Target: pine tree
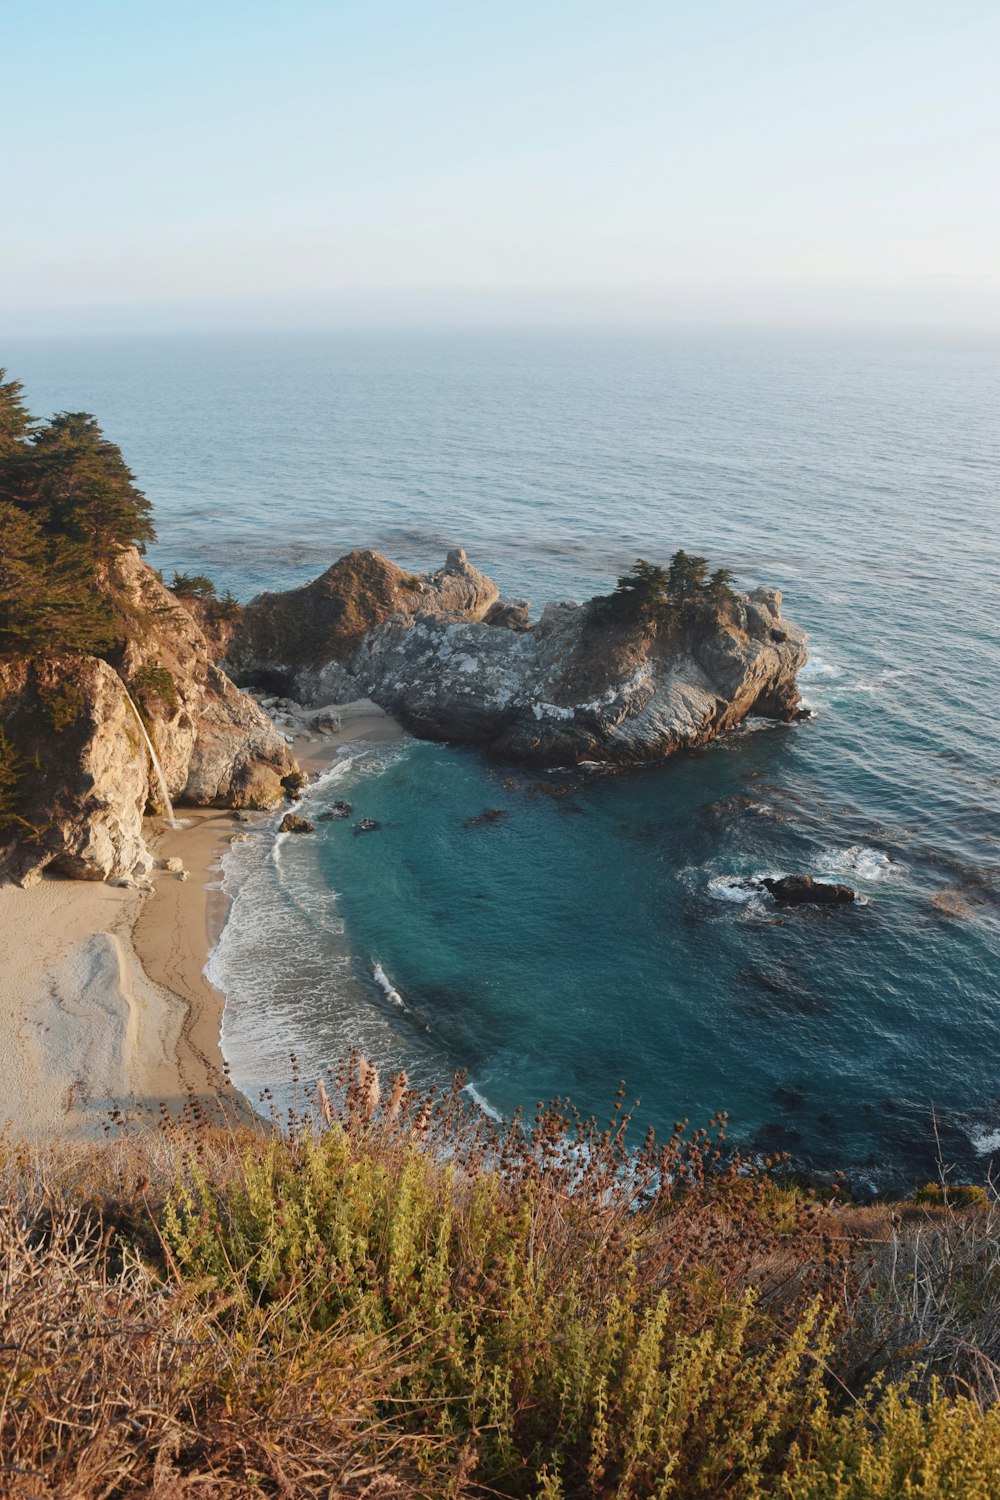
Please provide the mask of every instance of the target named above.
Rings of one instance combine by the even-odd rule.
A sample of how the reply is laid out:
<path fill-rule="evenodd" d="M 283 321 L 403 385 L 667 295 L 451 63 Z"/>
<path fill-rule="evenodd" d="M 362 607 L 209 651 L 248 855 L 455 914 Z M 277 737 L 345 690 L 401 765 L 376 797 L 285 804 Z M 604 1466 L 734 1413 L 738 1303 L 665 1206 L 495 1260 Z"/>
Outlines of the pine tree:
<path fill-rule="evenodd" d="M 0 458 L 25 445 L 33 430 L 35 424 L 23 405 L 22 395 L 23 387 L 20 382 L 5 379 L 7 372 L 0 366 Z"/>
<path fill-rule="evenodd" d="M 13 505 L 0 501 L 0 653 L 30 653 L 46 649 L 97 652 L 108 648 L 113 637 L 109 603 L 97 590 L 90 561 L 81 546 L 48 536 L 34 516 Z"/>
<path fill-rule="evenodd" d="M 31 456 L 32 486 L 29 501 L 43 519 L 47 532 L 84 543 L 95 560 L 104 559 L 133 544 L 143 551 L 147 542 L 155 538 L 149 502 L 139 489 L 117 446 L 105 438 L 95 419 L 87 413 L 59 413 L 33 435 Z"/>

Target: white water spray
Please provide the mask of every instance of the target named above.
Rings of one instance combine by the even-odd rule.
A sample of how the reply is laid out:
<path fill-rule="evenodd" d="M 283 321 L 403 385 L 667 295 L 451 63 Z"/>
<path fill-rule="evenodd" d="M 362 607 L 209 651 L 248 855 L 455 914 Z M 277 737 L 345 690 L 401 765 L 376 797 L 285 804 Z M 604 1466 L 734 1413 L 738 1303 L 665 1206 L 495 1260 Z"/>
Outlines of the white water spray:
<path fill-rule="evenodd" d="M 122 682 L 124 692 L 148 748 L 169 824 L 172 829 L 176 829 L 180 826 L 175 817 L 165 778 L 160 761 L 150 736 L 136 704 L 124 682 Z"/>

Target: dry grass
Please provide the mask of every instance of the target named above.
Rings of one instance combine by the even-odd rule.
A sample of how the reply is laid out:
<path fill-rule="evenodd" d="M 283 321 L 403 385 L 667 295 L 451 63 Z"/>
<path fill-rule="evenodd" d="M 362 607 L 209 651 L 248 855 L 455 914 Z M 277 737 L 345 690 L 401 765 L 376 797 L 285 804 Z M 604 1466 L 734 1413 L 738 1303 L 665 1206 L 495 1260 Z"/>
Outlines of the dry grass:
<path fill-rule="evenodd" d="M 603 1130 L 556 1106 L 498 1137 L 465 1109 L 459 1094 L 421 1098 L 352 1061 L 279 1133 L 218 1129 L 193 1105 L 186 1119 L 145 1136 L 3 1153 L 0 1216 L 0 1494 L 20 1500 L 269 1496 L 746 1497 L 988 1496 L 1000 1494 L 1000 1430 L 995 1409 L 1000 1262 L 992 1201 L 915 1203 L 903 1212 L 824 1204 L 721 1152 L 718 1128 L 632 1149 L 622 1109 Z"/>

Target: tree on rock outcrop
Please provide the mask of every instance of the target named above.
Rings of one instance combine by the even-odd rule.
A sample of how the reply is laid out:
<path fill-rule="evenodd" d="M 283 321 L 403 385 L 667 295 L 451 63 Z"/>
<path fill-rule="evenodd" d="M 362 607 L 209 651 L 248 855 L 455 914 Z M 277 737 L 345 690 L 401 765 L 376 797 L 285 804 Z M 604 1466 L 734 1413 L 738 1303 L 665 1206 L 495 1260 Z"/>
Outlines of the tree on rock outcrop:
<path fill-rule="evenodd" d="M 96 652 L 106 649 L 113 639 L 112 618 L 108 604 L 95 589 L 87 559 L 81 548 L 49 537 L 34 516 L 0 500 L 0 654 L 30 653 L 50 649 Z"/>
<path fill-rule="evenodd" d="M 117 446 L 105 437 L 94 418 L 85 413 L 61 413 L 39 425 L 25 409 L 20 383 L 7 380 L 0 368 L 0 651 L 9 654 L 67 650 L 95 653 L 107 650 L 115 636 L 115 583 L 108 566 L 119 553 L 134 545 L 141 551 L 154 536 L 150 504 L 138 487 Z"/>
<path fill-rule="evenodd" d="M 640 624 L 654 629 L 712 623 L 736 597 L 732 589 L 733 574 L 727 569 L 721 567 L 709 575 L 707 559 L 679 549 L 673 556 L 667 569 L 639 557 L 630 571 L 618 578 L 616 588 L 610 595 L 596 597 L 591 604 L 591 619 L 606 623 Z"/>
<path fill-rule="evenodd" d="M 33 482 L 29 502 L 41 515 L 48 532 L 84 543 L 95 559 L 106 558 L 118 550 L 134 545 L 141 551 L 155 537 L 149 501 L 139 489 L 117 446 L 105 438 L 95 419 L 87 413 L 59 413 L 35 433 L 31 447 L 31 477 Z"/>

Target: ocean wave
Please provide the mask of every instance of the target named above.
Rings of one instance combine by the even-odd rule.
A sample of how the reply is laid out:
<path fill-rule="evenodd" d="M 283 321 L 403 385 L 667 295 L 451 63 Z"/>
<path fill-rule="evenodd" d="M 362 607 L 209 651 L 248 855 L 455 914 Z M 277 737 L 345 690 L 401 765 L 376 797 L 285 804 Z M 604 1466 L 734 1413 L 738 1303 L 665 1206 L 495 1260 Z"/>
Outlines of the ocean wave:
<path fill-rule="evenodd" d="M 377 962 L 373 962 L 372 976 L 374 980 L 383 991 L 390 1002 L 404 1011 L 408 1013 L 408 1009 L 400 994 L 386 974 L 381 964 Z"/>
<path fill-rule="evenodd" d="M 827 849 L 821 852 L 816 862 L 816 870 L 823 874 L 846 875 L 868 882 L 878 882 L 895 878 L 903 873 L 905 866 L 893 860 L 882 851 L 861 844 L 842 849 Z"/>
<path fill-rule="evenodd" d="M 748 906 L 760 907 L 770 900 L 769 894 L 761 884 L 764 874 L 757 876 L 733 875 L 724 875 L 711 878 L 708 882 L 708 893 L 716 900 Z"/>
<path fill-rule="evenodd" d="M 464 1085 L 463 1092 L 467 1093 L 480 1111 L 496 1124 L 504 1124 L 504 1116 L 493 1107 L 470 1081 Z"/>
<path fill-rule="evenodd" d="M 988 1156 L 1000 1152 L 1000 1129 L 983 1126 L 973 1126 L 966 1131 L 975 1152 L 978 1156 Z"/>
<path fill-rule="evenodd" d="M 841 668 L 831 663 L 826 662 L 820 655 L 811 654 L 809 659 L 797 674 L 799 680 L 820 679 L 824 678 L 831 679 L 842 677 L 843 673 Z"/>

